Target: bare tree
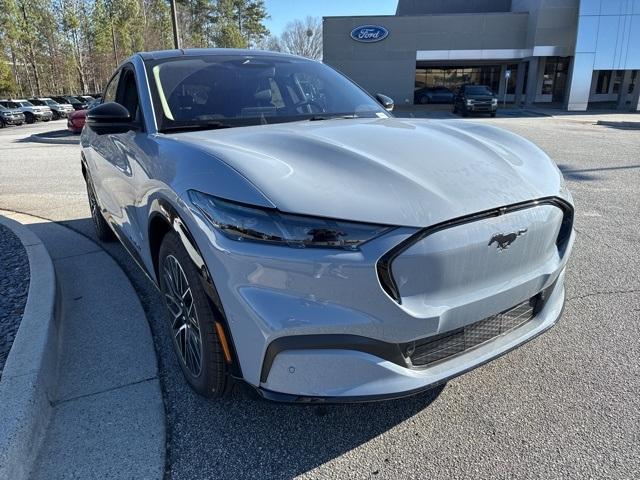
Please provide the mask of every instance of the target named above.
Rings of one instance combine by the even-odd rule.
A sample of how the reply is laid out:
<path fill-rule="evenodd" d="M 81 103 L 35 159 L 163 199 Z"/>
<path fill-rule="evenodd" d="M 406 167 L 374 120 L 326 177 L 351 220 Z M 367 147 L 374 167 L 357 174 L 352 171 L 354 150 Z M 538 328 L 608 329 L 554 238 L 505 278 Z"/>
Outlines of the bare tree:
<path fill-rule="evenodd" d="M 283 52 L 285 52 L 306 57 L 317 60 L 322 60 L 322 24 L 320 18 L 307 16 L 304 21 L 296 20 L 287 24 L 279 42 Z"/>

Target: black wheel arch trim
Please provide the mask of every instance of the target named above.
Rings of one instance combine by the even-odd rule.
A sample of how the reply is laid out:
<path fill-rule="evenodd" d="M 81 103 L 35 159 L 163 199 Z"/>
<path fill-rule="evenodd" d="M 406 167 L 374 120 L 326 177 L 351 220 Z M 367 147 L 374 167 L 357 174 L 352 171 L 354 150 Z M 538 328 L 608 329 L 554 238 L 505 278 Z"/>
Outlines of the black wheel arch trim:
<path fill-rule="evenodd" d="M 201 283 L 213 309 L 228 341 L 232 360 L 229 366 L 232 377 L 241 379 L 243 376 L 234 341 L 221 300 L 211 275 L 193 235 L 172 204 L 164 198 L 155 198 L 151 204 L 148 225 L 150 229 L 154 219 L 161 217 L 171 230 L 177 234 L 200 276 Z M 157 287 L 159 287 L 159 275 L 154 264 L 154 277 Z M 150 230 L 148 233 L 150 239 Z"/>
<path fill-rule="evenodd" d="M 478 212 L 442 222 L 423 228 L 384 254 L 376 263 L 376 268 L 380 283 L 385 292 L 398 304 L 402 304 L 400 293 L 392 273 L 392 262 L 405 251 L 418 242 L 433 234 L 446 229 L 489 218 L 499 216 L 517 211 L 544 205 L 552 205 L 561 209 L 564 214 L 562 225 L 557 241 L 558 248 L 562 254 L 567 245 L 573 225 L 574 209 L 570 203 L 559 197 L 551 196 L 517 203 Z"/>

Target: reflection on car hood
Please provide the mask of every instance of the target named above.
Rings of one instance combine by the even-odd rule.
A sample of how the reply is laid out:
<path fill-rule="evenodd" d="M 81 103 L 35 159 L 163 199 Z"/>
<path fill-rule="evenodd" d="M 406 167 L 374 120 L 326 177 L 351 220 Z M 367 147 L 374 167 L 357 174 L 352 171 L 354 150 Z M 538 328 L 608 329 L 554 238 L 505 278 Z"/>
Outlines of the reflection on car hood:
<path fill-rule="evenodd" d="M 175 139 L 203 149 L 243 174 L 281 211 L 376 223 L 419 227 L 467 214 L 518 202 L 558 194 L 561 184 L 559 170 L 540 149 L 518 136 L 497 128 L 460 121 L 405 120 L 391 118 L 387 119 L 341 119 L 313 122 L 301 122 L 185 133 L 170 135 Z"/>

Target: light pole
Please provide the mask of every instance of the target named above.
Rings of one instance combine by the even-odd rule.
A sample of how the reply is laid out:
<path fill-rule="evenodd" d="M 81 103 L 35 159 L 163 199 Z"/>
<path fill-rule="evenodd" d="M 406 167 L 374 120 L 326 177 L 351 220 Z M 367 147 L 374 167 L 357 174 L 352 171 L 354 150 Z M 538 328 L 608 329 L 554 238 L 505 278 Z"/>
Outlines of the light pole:
<path fill-rule="evenodd" d="M 180 49 L 180 44 L 178 28 L 177 17 L 177 13 L 176 9 L 175 0 L 170 0 L 171 14 L 173 31 L 174 45 L 174 49 Z"/>

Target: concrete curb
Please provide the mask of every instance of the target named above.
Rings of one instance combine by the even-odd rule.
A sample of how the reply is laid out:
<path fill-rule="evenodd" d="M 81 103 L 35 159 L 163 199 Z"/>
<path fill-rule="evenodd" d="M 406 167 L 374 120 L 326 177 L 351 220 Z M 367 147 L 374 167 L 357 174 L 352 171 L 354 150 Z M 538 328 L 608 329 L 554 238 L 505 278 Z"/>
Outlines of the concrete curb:
<path fill-rule="evenodd" d="M 22 224 L 0 215 L 0 223 L 12 230 L 22 243 L 28 255 L 30 274 L 30 282 L 27 300 L 22 320 L 7 359 L 0 384 L 0 478 L 21 479 L 29 477 L 52 414 L 51 400 L 55 392 L 57 371 L 59 326 L 56 317 L 56 279 L 54 267 L 47 249 L 38 237 Z"/>

